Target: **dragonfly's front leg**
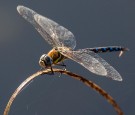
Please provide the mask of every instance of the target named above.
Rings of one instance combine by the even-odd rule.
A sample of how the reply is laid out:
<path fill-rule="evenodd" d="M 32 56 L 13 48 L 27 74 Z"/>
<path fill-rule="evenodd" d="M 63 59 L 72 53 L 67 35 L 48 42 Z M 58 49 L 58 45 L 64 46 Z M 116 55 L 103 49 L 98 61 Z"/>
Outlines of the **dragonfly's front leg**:
<path fill-rule="evenodd" d="M 54 75 L 54 70 L 53 72 L 52 65 L 51 67 L 50 65 L 51 73 L 49 74 Z"/>
<path fill-rule="evenodd" d="M 52 71 L 48 72 L 49 75 L 54 75 L 54 70 L 53 72 L 52 66 L 46 68 L 41 67 L 40 70 L 40 71 L 44 69 L 48 69 L 48 68 Z"/>

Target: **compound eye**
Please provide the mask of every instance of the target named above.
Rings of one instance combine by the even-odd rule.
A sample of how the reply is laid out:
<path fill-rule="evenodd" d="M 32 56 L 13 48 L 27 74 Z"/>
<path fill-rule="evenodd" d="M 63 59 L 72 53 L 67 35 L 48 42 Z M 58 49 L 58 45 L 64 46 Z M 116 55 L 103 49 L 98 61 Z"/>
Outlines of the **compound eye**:
<path fill-rule="evenodd" d="M 51 65 L 52 63 L 52 59 L 48 56 L 46 56 L 45 59 L 46 65 Z"/>
<path fill-rule="evenodd" d="M 47 63 L 50 63 L 50 58 L 47 56 L 45 59 Z"/>

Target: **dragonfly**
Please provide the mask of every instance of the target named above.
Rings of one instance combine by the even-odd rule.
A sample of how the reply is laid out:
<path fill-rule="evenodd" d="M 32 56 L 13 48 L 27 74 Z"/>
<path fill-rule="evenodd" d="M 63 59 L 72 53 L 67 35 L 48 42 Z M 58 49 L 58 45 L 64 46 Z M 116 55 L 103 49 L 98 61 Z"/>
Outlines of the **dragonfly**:
<path fill-rule="evenodd" d="M 17 6 L 17 10 L 22 17 L 32 24 L 35 28 L 46 41 L 52 46 L 52 50 L 50 50 L 47 54 L 43 54 L 40 58 L 39 61 L 39 65 L 43 68 L 50 68 L 53 73 L 53 71 L 52 66 L 57 65 L 67 66 L 62 62 L 66 59 L 70 59 L 78 63 L 84 67 L 88 70 L 93 73 L 101 76 L 105 76 L 112 79 L 112 80 L 121 81 L 122 81 L 122 78 L 120 74 L 114 68 L 98 55 L 98 53 L 109 52 L 113 52 L 118 51 L 120 52 L 119 56 L 120 56 L 124 53 L 123 52 L 128 50 L 129 49 L 124 47 L 118 46 L 111 46 L 101 47 L 89 48 L 74 50 L 76 46 L 76 40 L 72 32 L 67 29 L 54 21 L 48 18 L 41 15 L 29 8 L 24 6 L 19 6 L 21 5 Z"/>

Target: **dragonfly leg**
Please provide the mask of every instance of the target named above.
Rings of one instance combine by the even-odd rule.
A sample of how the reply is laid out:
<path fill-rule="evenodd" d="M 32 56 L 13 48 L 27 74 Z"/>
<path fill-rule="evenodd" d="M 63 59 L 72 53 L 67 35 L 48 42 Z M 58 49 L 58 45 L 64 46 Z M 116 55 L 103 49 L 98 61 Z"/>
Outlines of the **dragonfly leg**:
<path fill-rule="evenodd" d="M 50 68 L 51 71 L 47 73 L 49 74 L 47 75 L 54 75 L 54 72 L 51 65 L 49 68 Z M 47 69 L 48 67 L 47 68 L 44 68 L 42 67 L 41 66 L 40 71 L 44 69 Z"/>
<path fill-rule="evenodd" d="M 55 65 L 62 66 L 64 71 L 65 69 L 66 71 L 66 66 L 63 61 L 59 64 L 57 64 Z M 59 76 L 60 78 L 62 75 L 62 73 L 60 73 Z"/>
<path fill-rule="evenodd" d="M 59 64 L 57 64 L 55 65 L 62 66 L 64 71 L 65 69 L 66 71 L 66 66 L 63 61 Z"/>
<path fill-rule="evenodd" d="M 49 72 L 50 75 L 54 75 L 54 70 L 53 72 L 52 66 L 50 66 L 51 72 Z"/>
<path fill-rule="evenodd" d="M 66 70 L 66 66 L 62 60 L 62 66 L 64 67 L 63 70 Z"/>

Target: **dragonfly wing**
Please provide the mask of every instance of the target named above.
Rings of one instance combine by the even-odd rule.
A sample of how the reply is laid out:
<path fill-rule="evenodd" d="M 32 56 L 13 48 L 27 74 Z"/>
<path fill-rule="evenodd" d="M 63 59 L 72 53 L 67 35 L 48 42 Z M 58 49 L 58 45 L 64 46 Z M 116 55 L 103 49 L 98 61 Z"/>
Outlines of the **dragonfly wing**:
<path fill-rule="evenodd" d="M 67 47 L 73 49 L 76 47 L 76 41 L 74 36 L 72 32 L 71 32 L 67 29 L 62 26 L 61 26 L 57 23 L 53 21 L 52 20 L 38 14 L 36 14 L 35 16 L 34 14 L 35 21 L 41 26 L 43 30 L 47 32 L 51 37 L 55 43 L 57 47 Z"/>
<path fill-rule="evenodd" d="M 106 76 L 113 79 L 113 80 L 122 81 L 122 78 L 118 72 L 103 59 L 95 53 L 91 51 L 87 52 L 83 50 L 74 51 L 62 49 L 62 50 L 59 51 L 65 56 L 75 61 L 83 66 L 90 71 L 94 73 L 99 75 Z"/>
<path fill-rule="evenodd" d="M 17 10 L 22 17 L 32 24 L 35 28 L 42 36 L 48 43 L 54 47 L 56 46 L 56 45 L 53 39 L 40 25 L 35 21 L 34 16 L 34 15 L 38 14 L 36 12 L 26 7 L 22 6 L 18 6 L 17 9 Z"/>

